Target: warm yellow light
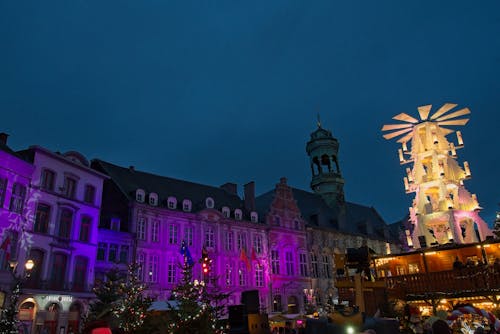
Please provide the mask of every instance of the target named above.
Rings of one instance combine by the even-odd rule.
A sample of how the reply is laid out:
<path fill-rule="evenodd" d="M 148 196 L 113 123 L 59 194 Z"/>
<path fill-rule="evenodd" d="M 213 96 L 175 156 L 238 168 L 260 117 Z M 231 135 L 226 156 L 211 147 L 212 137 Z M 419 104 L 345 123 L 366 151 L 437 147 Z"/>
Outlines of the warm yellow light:
<path fill-rule="evenodd" d="M 434 251 L 430 252 L 426 252 L 425 255 L 434 255 L 437 253 Z"/>
<path fill-rule="evenodd" d="M 31 271 L 34 267 L 34 261 L 30 259 L 25 263 L 25 266 L 26 270 Z"/>

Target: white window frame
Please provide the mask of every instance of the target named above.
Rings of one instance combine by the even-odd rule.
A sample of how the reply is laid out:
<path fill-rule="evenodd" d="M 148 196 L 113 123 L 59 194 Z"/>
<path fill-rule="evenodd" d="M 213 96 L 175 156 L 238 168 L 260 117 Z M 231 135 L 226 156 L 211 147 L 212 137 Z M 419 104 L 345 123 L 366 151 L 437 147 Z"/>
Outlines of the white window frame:
<path fill-rule="evenodd" d="M 207 198 L 206 198 L 205 202 L 206 208 L 208 208 L 213 209 L 215 205 L 215 202 L 213 198 L 209 197 Z"/>
<path fill-rule="evenodd" d="M 158 195 L 155 193 L 150 193 L 149 196 L 149 205 L 153 206 L 157 206 L 158 204 Z"/>
<path fill-rule="evenodd" d="M 225 236 L 225 250 L 230 252 L 233 251 L 234 239 L 234 232 L 232 231 L 226 231 Z"/>
<path fill-rule="evenodd" d="M 253 211 L 252 211 L 250 215 L 251 217 L 251 222 L 256 223 L 258 222 L 258 213 Z"/>
<path fill-rule="evenodd" d="M 308 276 L 307 255 L 306 253 L 300 253 L 299 256 L 300 276 L 306 277 Z"/>
<path fill-rule="evenodd" d="M 258 287 L 263 287 L 264 285 L 264 273 L 263 266 L 260 264 L 256 264 L 255 267 L 255 286 Z"/>
<path fill-rule="evenodd" d="M 277 249 L 271 251 L 271 269 L 272 274 L 279 275 L 280 273 L 279 253 L 279 252 Z"/>
<path fill-rule="evenodd" d="M 137 189 L 136 192 L 135 197 L 136 201 L 140 203 L 144 203 L 145 199 L 145 191 L 142 189 Z"/>
<path fill-rule="evenodd" d="M 192 226 L 185 226 L 184 229 L 184 241 L 186 242 L 187 246 L 192 246 L 193 244 L 193 239 L 194 227 Z"/>
<path fill-rule="evenodd" d="M 294 276 L 294 268 L 293 255 L 292 251 L 286 251 L 285 254 L 286 273 L 289 276 Z"/>
<path fill-rule="evenodd" d="M 234 213 L 236 221 L 237 220 L 242 220 L 242 210 L 240 209 L 235 209 Z"/>
<path fill-rule="evenodd" d="M 177 224 L 172 224 L 174 223 L 170 224 L 169 223 L 168 231 L 169 235 L 168 242 L 170 245 L 174 245 L 178 244 L 178 228 Z"/>
<path fill-rule="evenodd" d="M 204 244 L 206 247 L 213 248 L 215 247 L 215 232 L 213 227 L 207 227 L 205 230 L 205 242 Z"/>
<path fill-rule="evenodd" d="M 229 207 L 225 206 L 223 207 L 222 208 L 222 213 L 225 218 L 230 218 L 230 211 Z"/>
<path fill-rule="evenodd" d="M 151 241 L 154 242 L 160 242 L 160 220 L 156 219 L 153 219 L 151 226 Z"/>
<path fill-rule="evenodd" d="M 147 221 L 146 217 L 142 216 L 139 216 L 137 222 L 137 239 L 142 240 L 147 240 Z"/>
<path fill-rule="evenodd" d="M 177 208 L 177 199 L 174 197 L 169 197 L 167 200 L 167 205 L 168 209 L 172 209 L 172 210 Z"/>
<path fill-rule="evenodd" d="M 176 282 L 176 276 L 177 272 L 176 267 L 176 262 L 174 258 L 172 258 L 168 260 L 167 269 L 167 283 L 171 284 L 175 284 Z"/>
<path fill-rule="evenodd" d="M 148 282 L 151 283 L 156 283 L 158 282 L 159 262 L 159 256 L 155 254 L 151 254 L 150 256 L 149 254 L 148 269 Z"/>

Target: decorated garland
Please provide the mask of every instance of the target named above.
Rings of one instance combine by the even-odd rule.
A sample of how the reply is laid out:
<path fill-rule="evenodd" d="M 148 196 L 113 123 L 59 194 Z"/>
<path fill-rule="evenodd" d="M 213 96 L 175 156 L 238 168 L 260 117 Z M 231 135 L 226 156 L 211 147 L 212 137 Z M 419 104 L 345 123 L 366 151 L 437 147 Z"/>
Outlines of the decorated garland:
<path fill-rule="evenodd" d="M 496 332 L 500 334 L 500 320 L 495 317 L 491 312 L 471 306 L 463 306 L 465 307 L 460 307 L 452 311 L 451 315 L 447 317 L 449 322 L 453 322 L 460 317 L 465 314 L 474 314 L 479 315 L 487 319 L 488 319 L 490 325 L 493 326 Z"/>

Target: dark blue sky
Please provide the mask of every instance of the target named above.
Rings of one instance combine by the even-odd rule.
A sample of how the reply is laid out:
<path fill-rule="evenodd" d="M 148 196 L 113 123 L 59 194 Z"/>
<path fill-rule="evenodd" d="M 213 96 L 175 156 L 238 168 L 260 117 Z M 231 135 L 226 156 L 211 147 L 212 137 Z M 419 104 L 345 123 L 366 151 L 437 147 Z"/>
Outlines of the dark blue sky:
<path fill-rule="evenodd" d="M 18 150 L 35 143 L 57 151 L 78 150 L 90 158 L 100 158 L 114 163 L 160 174 L 216 186 L 231 181 L 241 184 L 255 180 L 258 194 L 269 190 L 285 175 L 292 186 L 309 190 L 310 170 L 304 146 L 316 125 L 316 112 L 320 109 L 322 122 L 340 141 L 340 163 L 346 182 L 346 199 L 374 206 L 389 223 L 406 215 L 412 198 L 403 192 L 404 168 L 399 165 L 396 142 L 382 139 L 381 126 L 401 111 L 415 115 L 417 106 L 453 102 L 472 110 L 471 121 L 462 130 L 466 147 L 458 152 L 460 161 L 469 160 L 473 177 L 466 185 L 470 191 L 478 194 L 485 220 L 492 222 L 499 200 L 500 156 L 497 130 L 500 121 L 500 1 L 342 1 L 167 1 L 163 0 L 107 1 L 5 1 L 0 1 L 0 130 L 10 133 L 10 146 Z"/>

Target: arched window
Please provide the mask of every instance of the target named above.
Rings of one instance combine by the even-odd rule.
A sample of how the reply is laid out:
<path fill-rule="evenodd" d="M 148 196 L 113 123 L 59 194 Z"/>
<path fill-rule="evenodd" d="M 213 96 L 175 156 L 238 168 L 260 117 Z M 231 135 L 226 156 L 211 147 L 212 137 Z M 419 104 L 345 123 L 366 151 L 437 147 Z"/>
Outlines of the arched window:
<path fill-rule="evenodd" d="M 206 197 L 205 203 L 207 208 L 214 208 L 214 203 L 215 205 L 213 198 L 209 197 L 207 199 Z"/>
<path fill-rule="evenodd" d="M 153 206 L 157 206 L 158 204 L 158 195 L 155 193 L 150 193 L 149 196 L 149 204 Z"/>
<path fill-rule="evenodd" d="M 190 212 L 192 207 L 191 201 L 187 199 L 183 200 L 183 211 L 188 212 Z"/>
<path fill-rule="evenodd" d="M 75 261 L 75 267 L 73 279 L 73 290 L 76 291 L 83 292 L 81 291 L 86 291 L 86 287 L 85 286 L 87 279 L 87 274 L 88 260 L 86 257 L 78 256 Z"/>
<path fill-rule="evenodd" d="M 258 213 L 253 211 L 251 213 L 251 222 L 257 223 L 258 221 Z"/>
<path fill-rule="evenodd" d="M 167 205 L 169 209 L 176 209 L 177 207 L 177 201 L 175 197 L 168 197 L 167 201 Z"/>
<path fill-rule="evenodd" d="M 136 201 L 140 203 L 144 203 L 145 199 L 145 191 L 142 189 L 137 189 L 136 192 Z"/>
<path fill-rule="evenodd" d="M 74 211 L 68 208 L 62 208 L 60 211 L 59 219 L 58 230 L 57 236 L 62 238 L 69 239 L 71 236 L 72 227 L 74 216 Z"/>
<path fill-rule="evenodd" d="M 242 220 L 242 210 L 238 209 L 235 209 L 234 215 L 235 213 L 235 219 L 238 220 Z"/>
<path fill-rule="evenodd" d="M 222 209 L 222 213 L 225 218 L 229 218 L 230 216 L 230 209 L 226 206 L 225 205 Z"/>

